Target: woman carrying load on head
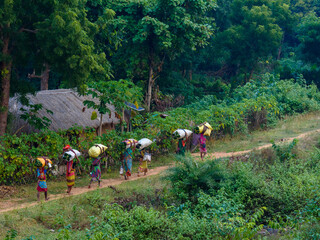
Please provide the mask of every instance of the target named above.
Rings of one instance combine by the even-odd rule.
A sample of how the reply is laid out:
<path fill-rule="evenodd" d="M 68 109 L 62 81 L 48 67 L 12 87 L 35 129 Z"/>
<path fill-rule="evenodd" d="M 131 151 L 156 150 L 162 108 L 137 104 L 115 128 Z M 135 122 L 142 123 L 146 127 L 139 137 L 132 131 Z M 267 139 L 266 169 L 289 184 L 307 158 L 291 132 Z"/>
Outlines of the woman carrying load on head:
<path fill-rule="evenodd" d="M 44 159 L 45 163 L 45 165 L 37 168 L 37 176 L 38 180 L 37 189 L 38 193 L 37 194 L 37 200 L 40 201 L 40 192 L 44 192 L 45 198 L 46 201 L 50 199 L 47 196 L 47 188 L 46 177 L 47 169 L 44 167 L 48 165 L 48 161 L 45 157 L 41 157 Z"/>
<path fill-rule="evenodd" d="M 144 173 L 145 176 L 148 170 L 148 164 L 146 160 L 144 158 L 146 153 L 144 148 L 139 150 L 140 155 L 139 156 L 139 162 L 138 177 L 140 176 L 140 173 Z"/>
<path fill-rule="evenodd" d="M 68 187 L 67 192 L 69 195 L 71 192 L 72 188 L 75 184 L 75 170 L 73 166 L 74 162 L 73 163 L 73 159 L 69 160 L 71 161 L 67 161 L 67 169 L 66 173 L 67 187 Z M 70 146 L 71 145 L 66 145 L 63 149 L 63 151 L 64 153 L 68 151 L 70 151 L 74 153 L 75 157 L 79 163 L 79 160 L 76 153 L 74 151 Z"/>
<path fill-rule="evenodd" d="M 178 145 L 176 153 L 180 155 L 185 156 L 186 146 L 186 139 L 182 138 L 180 140 L 179 138 Z"/>
<path fill-rule="evenodd" d="M 200 153 L 201 159 L 202 161 L 207 153 L 206 144 L 206 138 L 202 132 L 199 139 L 199 143 Z"/>
<path fill-rule="evenodd" d="M 141 138 L 137 143 L 136 148 L 138 149 L 139 153 L 138 157 L 139 159 L 138 178 L 140 175 L 140 173 L 144 173 L 145 176 L 148 171 L 148 161 L 151 162 L 151 154 L 147 151 L 145 150 L 154 142 L 147 138 Z M 155 139 L 154 141 L 156 141 Z"/>
<path fill-rule="evenodd" d="M 98 183 L 98 187 L 100 187 L 101 179 L 101 161 L 105 155 L 106 154 L 105 152 L 107 148 L 107 147 L 101 144 L 95 144 L 95 145 L 91 147 L 88 151 L 89 158 L 90 156 L 92 160 L 91 173 L 90 171 L 91 178 L 88 188 L 91 188 L 91 185 L 93 181 L 97 181 Z"/>
<path fill-rule="evenodd" d="M 100 187 L 101 177 L 101 162 L 102 156 L 99 156 L 95 158 L 92 158 L 92 166 L 91 179 L 88 188 L 91 188 L 91 185 L 93 181 L 98 181 L 98 187 Z"/>
<path fill-rule="evenodd" d="M 122 164 L 125 171 L 124 174 L 125 180 L 126 180 L 131 176 L 132 168 L 133 151 L 131 147 L 133 146 L 131 145 L 130 147 L 126 148 L 122 157 Z"/>

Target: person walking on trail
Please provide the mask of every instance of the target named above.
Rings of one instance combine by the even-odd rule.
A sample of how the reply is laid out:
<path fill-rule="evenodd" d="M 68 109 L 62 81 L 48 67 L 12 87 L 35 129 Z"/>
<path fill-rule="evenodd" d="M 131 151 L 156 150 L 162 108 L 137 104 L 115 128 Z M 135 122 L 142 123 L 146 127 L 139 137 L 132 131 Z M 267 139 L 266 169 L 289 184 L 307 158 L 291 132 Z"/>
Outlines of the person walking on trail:
<path fill-rule="evenodd" d="M 101 179 L 101 162 L 102 156 L 99 156 L 95 158 L 92 158 L 92 166 L 91 179 L 88 188 L 92 188 L 91 187 L 92 182 L 97 181 L 98 183 L 98 187 L 100 187 Z"/>
<path fill-rule="evenodd" d="M 131 175 L 132 169 L 133 150 L 132 150 L 130 146 L 128 149 L 127 147 L 122 157 L 123 158 L 122 163 L 122 165 L 125 171 L 124 174 L 125 180 L 128 180 Z"/>
<path fill-rule="evenodd" d="M 140 177 L 140 173 L 144 173 L 145 176 L 148 171 L 148 161 L 152 160 L 151 159 L 151 154 L 147 153 L 146 153 L 145 149 L 140 149 L 142 150 L 139 150 L 140 155 L 139 156 L 139 162 L 138 177 Z M 146 158 L 150 157 L 150 160 Z"/>
<path fill-rule="evenodd" d="M 75 174 L 74 163 L 73 159 L 69 161 L 67 161 L 67 169 L 66 174 L 67 188 L 68 186 L 67 193 L 70 194 L 71 194 L 72 187 L 75 185 Z M 63 151 L 64 153 L 68 151 L 70 151 L 74 153 L 75 157 L 76 158 L 78 162 L 80 162 L 78 158 L 76 153 L 74 151 L 70 146 L 71 145 L 66 145 L 63 149 Z"/>
<path fill-rule="evenodd" d="M 199 144 L 200 152 L 201 159 L 202 161 L 207 153 L 206 144 L 206 138 L 203 133 L 202 135 L 201 133 L 199 140 Z"/>
<path fill-rule="evenodd" d="M 180 155 L 185 156 L 186 146 L 186 139 L 182 138 L 180 139 L 179 139 L 177 148 L 176 153 Z"/>
<path fill-rule="evenodd" d="M 40 201 L 40 192 L 44 192 L 46 202 L 49 199 L 47 195 L 47 188 L 46 177 L 47 169 L 45 169 L 45 167 L 40 167 L 38 168 L 37 169 L 37 179 L 38 177 L 37 189 L 38 193 L 37 194 L 37 200 Z M 47 165 L 47 160 L 45 160 L 46 162 L 45 166 Z"/>

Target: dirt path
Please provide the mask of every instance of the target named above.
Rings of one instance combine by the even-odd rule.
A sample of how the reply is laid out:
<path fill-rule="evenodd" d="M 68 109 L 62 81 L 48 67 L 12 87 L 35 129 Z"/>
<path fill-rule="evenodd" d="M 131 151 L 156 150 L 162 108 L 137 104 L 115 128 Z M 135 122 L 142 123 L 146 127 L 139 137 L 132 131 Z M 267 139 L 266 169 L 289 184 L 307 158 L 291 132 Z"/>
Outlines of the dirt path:
<path fill-rule="evenodd" d="M 137 174 L 135 174 L 129 178 L 130 179 L 126 181 L 122 178 L 114 179 L 106 179 L 101 181 L 101 185 L 100 188 L 106 188 L 110 186 L 115 186 L 125 182 L 132 181 L 150 176 L 156 175 L 165 170 L 168 169 L 168 166 L 161 166 L 163 167 L 159 167 L 152 169 L 150 169 L 147 175 L 138 177 Z M 9 200 L 7 201 L 0 202 L 0 214 L 3 213 L 15 210 L 21 209 L 38 205 L 41 202 L 31 202 L 23 204 L 20 204 L 16 201 Z M 86 193 L 87 192 L 93 191 L 97 189 L 96 187 L 91 187 L 93 188 L 88 189 L 88 187 L 79 187 L 77 188 L 73 188 L 72 191 L 72 195 L 68 195 L 67 193 L 51 195 L 49 194 L 49 201 L 70 197 Z M 22 199 L 17 199 L 20 200 Z"/>
<path fill-rule="evenodd" d="M 247 154 L 254 150 L 260 150 L 272 147 L 272 144 L 265 144 L 265 145 L 255 148 L 248 150 L 241 151 L 235 152 L 228 152 L 230 153 L 222 152 L 216 152 L 207 154 L 207 156 L 213 157 L 216 158 L 224 158 L 228 157 L 239 156 Z M 309 135 L 317 133 L 320 133 L 320 129 L 316 129 L 318 130 L 314 130 L 307 132 L 303 133 L 295 137 L 282 139 L 276 143 L 287 143 L 291 141 L 293 141 L 293 139 L 301 139 L 306 137 Z M 200 156 L 200 153 L 193 153 L 192 156 Z"/>
<path fill-rule="evenodd" d="M 39 204 L 39 202 L 35 202 L 20 204 L 17 202 L 19 199 L 17 200 L 11 200 L 0 202 L 0 214 L 11 211 L 25 208 L 35 206 Z M 267 144 L 253 149 L 242 151 L 225 153 L 227 152 L 216 152 L 207 155 L 212 157 L 219 158 L 229 157 L 243 155 L 247 154 L 254 150 L 259 150 L 272 147 L 272 144 Z M 65 198 L 78 195 L 83 194 L 87 192 L 93 191 L 97 188 L 94 187 L 90 189 L 86 187 L 81 187 L 72 189 L 72 196 L 65 193 L 53 195 L 49 195 L 49 201 Z M 150 176 L 156 175 L 165 170 L 170 166 L 161 166 L 163 167 L 158 167 L 154 169 L 149 169 L 148 175 L 139 177 L 135 174 L 127 181 L 133 181 Z M 110 186 L 115 186 L 125 182 L 122 177 L 117 179 L 106 179 L 101 181 L 101 188 L 106 188 Z M 278 143 L 286 143 L 291 141 L 294 139 L 301 139 L 306 137 L 311 134 L 320 133 L 320 129 L 310 131 L 291 138 L 281 139 Z M 201 155 L 198 153 L 194 153 L 191 155 L 199 157 Z"/>

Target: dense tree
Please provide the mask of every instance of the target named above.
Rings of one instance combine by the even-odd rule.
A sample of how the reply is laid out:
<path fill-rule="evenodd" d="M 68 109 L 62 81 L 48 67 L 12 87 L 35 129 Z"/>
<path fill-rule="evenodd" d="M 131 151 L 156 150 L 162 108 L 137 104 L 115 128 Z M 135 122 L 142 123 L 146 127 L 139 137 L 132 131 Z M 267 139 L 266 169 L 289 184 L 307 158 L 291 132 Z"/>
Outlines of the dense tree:
<path fill-rule="evenodd" d="M 64 0 L 0 0 L 0 70 L 1 78 L 0 113 L 0 134 L 4 133 L 6 124 L 9 95 L 21 90 L 31 91 L 34 84 L 40 89 L 63 87 L 78 87 L 85 86 L 85 82 L 103 82 L 113 79 L 129 79 L 137 85 L 145 90 L 145 100 L 148 110 L 155 95 L 153 89 L 157 88 L 157 95 L 161 96 L 158 89 L 172 95 L 169 99 L 174 99 L 173 95 L 184 94 L 187 102 L 192 102 L 197 97 L 212 95 L 212 99 L 223 98 L 230 89 L 250 79 L 253 73 L 264 71 L 273 71 L 275 66 L 287 76 L 305 76 L 308 82 L 316 81 L 319 75 L 319 26 L 320 0 L 200 0 Z M 35 83 L 37 78 L 41 78 L 41 88 Z"/>
<path fill-rule="evenodd" d="M 235 6 L 238 10 L 233 10 L 241 15 L 237 16 L 236 20 L 238 24 L 233 25 L 225 31 L 220 34 L 218 41 L 222 42 L 226 52 L 229 52 L 229 56 L 228 63 L 236 65 L 240 71 L 243 71 L 246 80 L 250 79 L 255 68 L 260 60 L 266 60 L 269 55 L 274 55 L 277 48 L 279 47 L 282 34 L 280 27 L 276 24 L 271 11 L 266 5 L 258 6 L 254 6 L 250 7 L 245 5 L 240 8 Z"/>
<path fill-rule="evenodd" d="M 47 89 L 50 70 L 58 71 L 63 81 L 63 86 L 68 87 L 81 86 L 89 77 L 109 77 L 110 73 L 110 67 L 105 57 L 105 54 L 95 50 L 94 36 L 99 32 L 99 25 L 95 23 L 91 22 L 87 19 L 85 5 L 86 1 L 82 0 L 72 1 L 37 0 L 32 2 L 24 0 L 6 0 L 1 2 L 0 15 L 1 44 L 2 48 L 1 59 L 1 83 L 2 85 L 0 123 L 0 136 L 5 132 L 10 88 L 10 78 L 12 74 L 12 68 L 17 66 L 31 61 L 34 69 L 38 68 L 42 73 L 40 77 L 43 79 L 42 89 Z M 29 77 L 38 77 L 34 71 Z M 24 63 L 21 59 L 26 59 Z"/>
<path fill-rule="evenodd" d="M 165 59 L 173 59 L 183 52 L 189 49 L 195 50 L 197 47 L 206 45 L 208 39 L 212 33 L 212 28 L 209 24 L 211 20 L 204 15 L 213 7 L 213 1 L 188 1 L 166 0 L 150 1 L 144 0 L 140 1 L 133 0 L 129 1 L 113 1 L 109 7 L 116 11 L 118 19 L 122 20 L 120 28 L 122 28 L 123 36 L 122 46 L 115 57 L 115 65 L 118 71 L 127 72 L 127 76 L 135 76 L 147 82 L 146 101 L 147 109 L 150 110 L 151 99 L 152 95 L 152 89 L 162 69 Z"/>
<path fill-rule="evenodd" d="M 311 12 L 303 18 L 301 23 L 298 28 L 298 37 L 301 43 L 299 47 L 301 51 L 303 59 L 309 62 L 316 64 L 320 64 L 320 17 L 316 16 L 315 12 Z"/>
<path fill-rule="evenodd" d="M 300 14 L 300 16 L 303 16 L 307 14 L 312 11 L 317 12 L 315 13 L 320 14 L 320 1 L 318 0 L 291 0 L 290 5 L 293 11 Z"/>

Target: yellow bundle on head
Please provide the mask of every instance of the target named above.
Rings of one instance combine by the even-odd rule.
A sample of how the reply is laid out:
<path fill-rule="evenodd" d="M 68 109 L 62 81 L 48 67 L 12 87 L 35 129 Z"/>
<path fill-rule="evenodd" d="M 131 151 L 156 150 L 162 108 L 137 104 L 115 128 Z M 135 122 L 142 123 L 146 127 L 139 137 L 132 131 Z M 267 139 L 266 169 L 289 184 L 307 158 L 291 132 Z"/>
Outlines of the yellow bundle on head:
<path fill-rule="evenodd" d="M 212 135 L 211 134 L 211 131 L 208 127 L 205 132 L 204 131 L 203 135 L 208 136 Z"/>
<path fill-rule="evenodd" d="M 207 136 L 210 136 L 211 134 L 211 132 L 213 129 L 209 123 L 208 122 L 204 122 L 206 123 L 203 123 L 196 127 L 194 131 L 195 131 L 195 133 L 199 134 L 203 134 Z"/>
<path fill-rule="evenodd" d="M 90 148 L 88 152 L 89 156 L 95 158 L 99 156 L 103 153 L 104 153 L 107 148 L 107 147 L 101 144 L 96 144 Z"/>
<path fill-rule="evenodd" d="M 204 125 L 212 131 L 213 129 L 209 123 L 207 122 L 205 122 Z"/>
<path fill-rule="evenodd" d="M 36 160 L 36 166 L 39 167 L 43 167 L 46 165 L 46 161 L 47 159 L 48 166 L 51 167 L 52 163 L 52 161 L 50 159 L 41 157 L 38 157 Z"/>

